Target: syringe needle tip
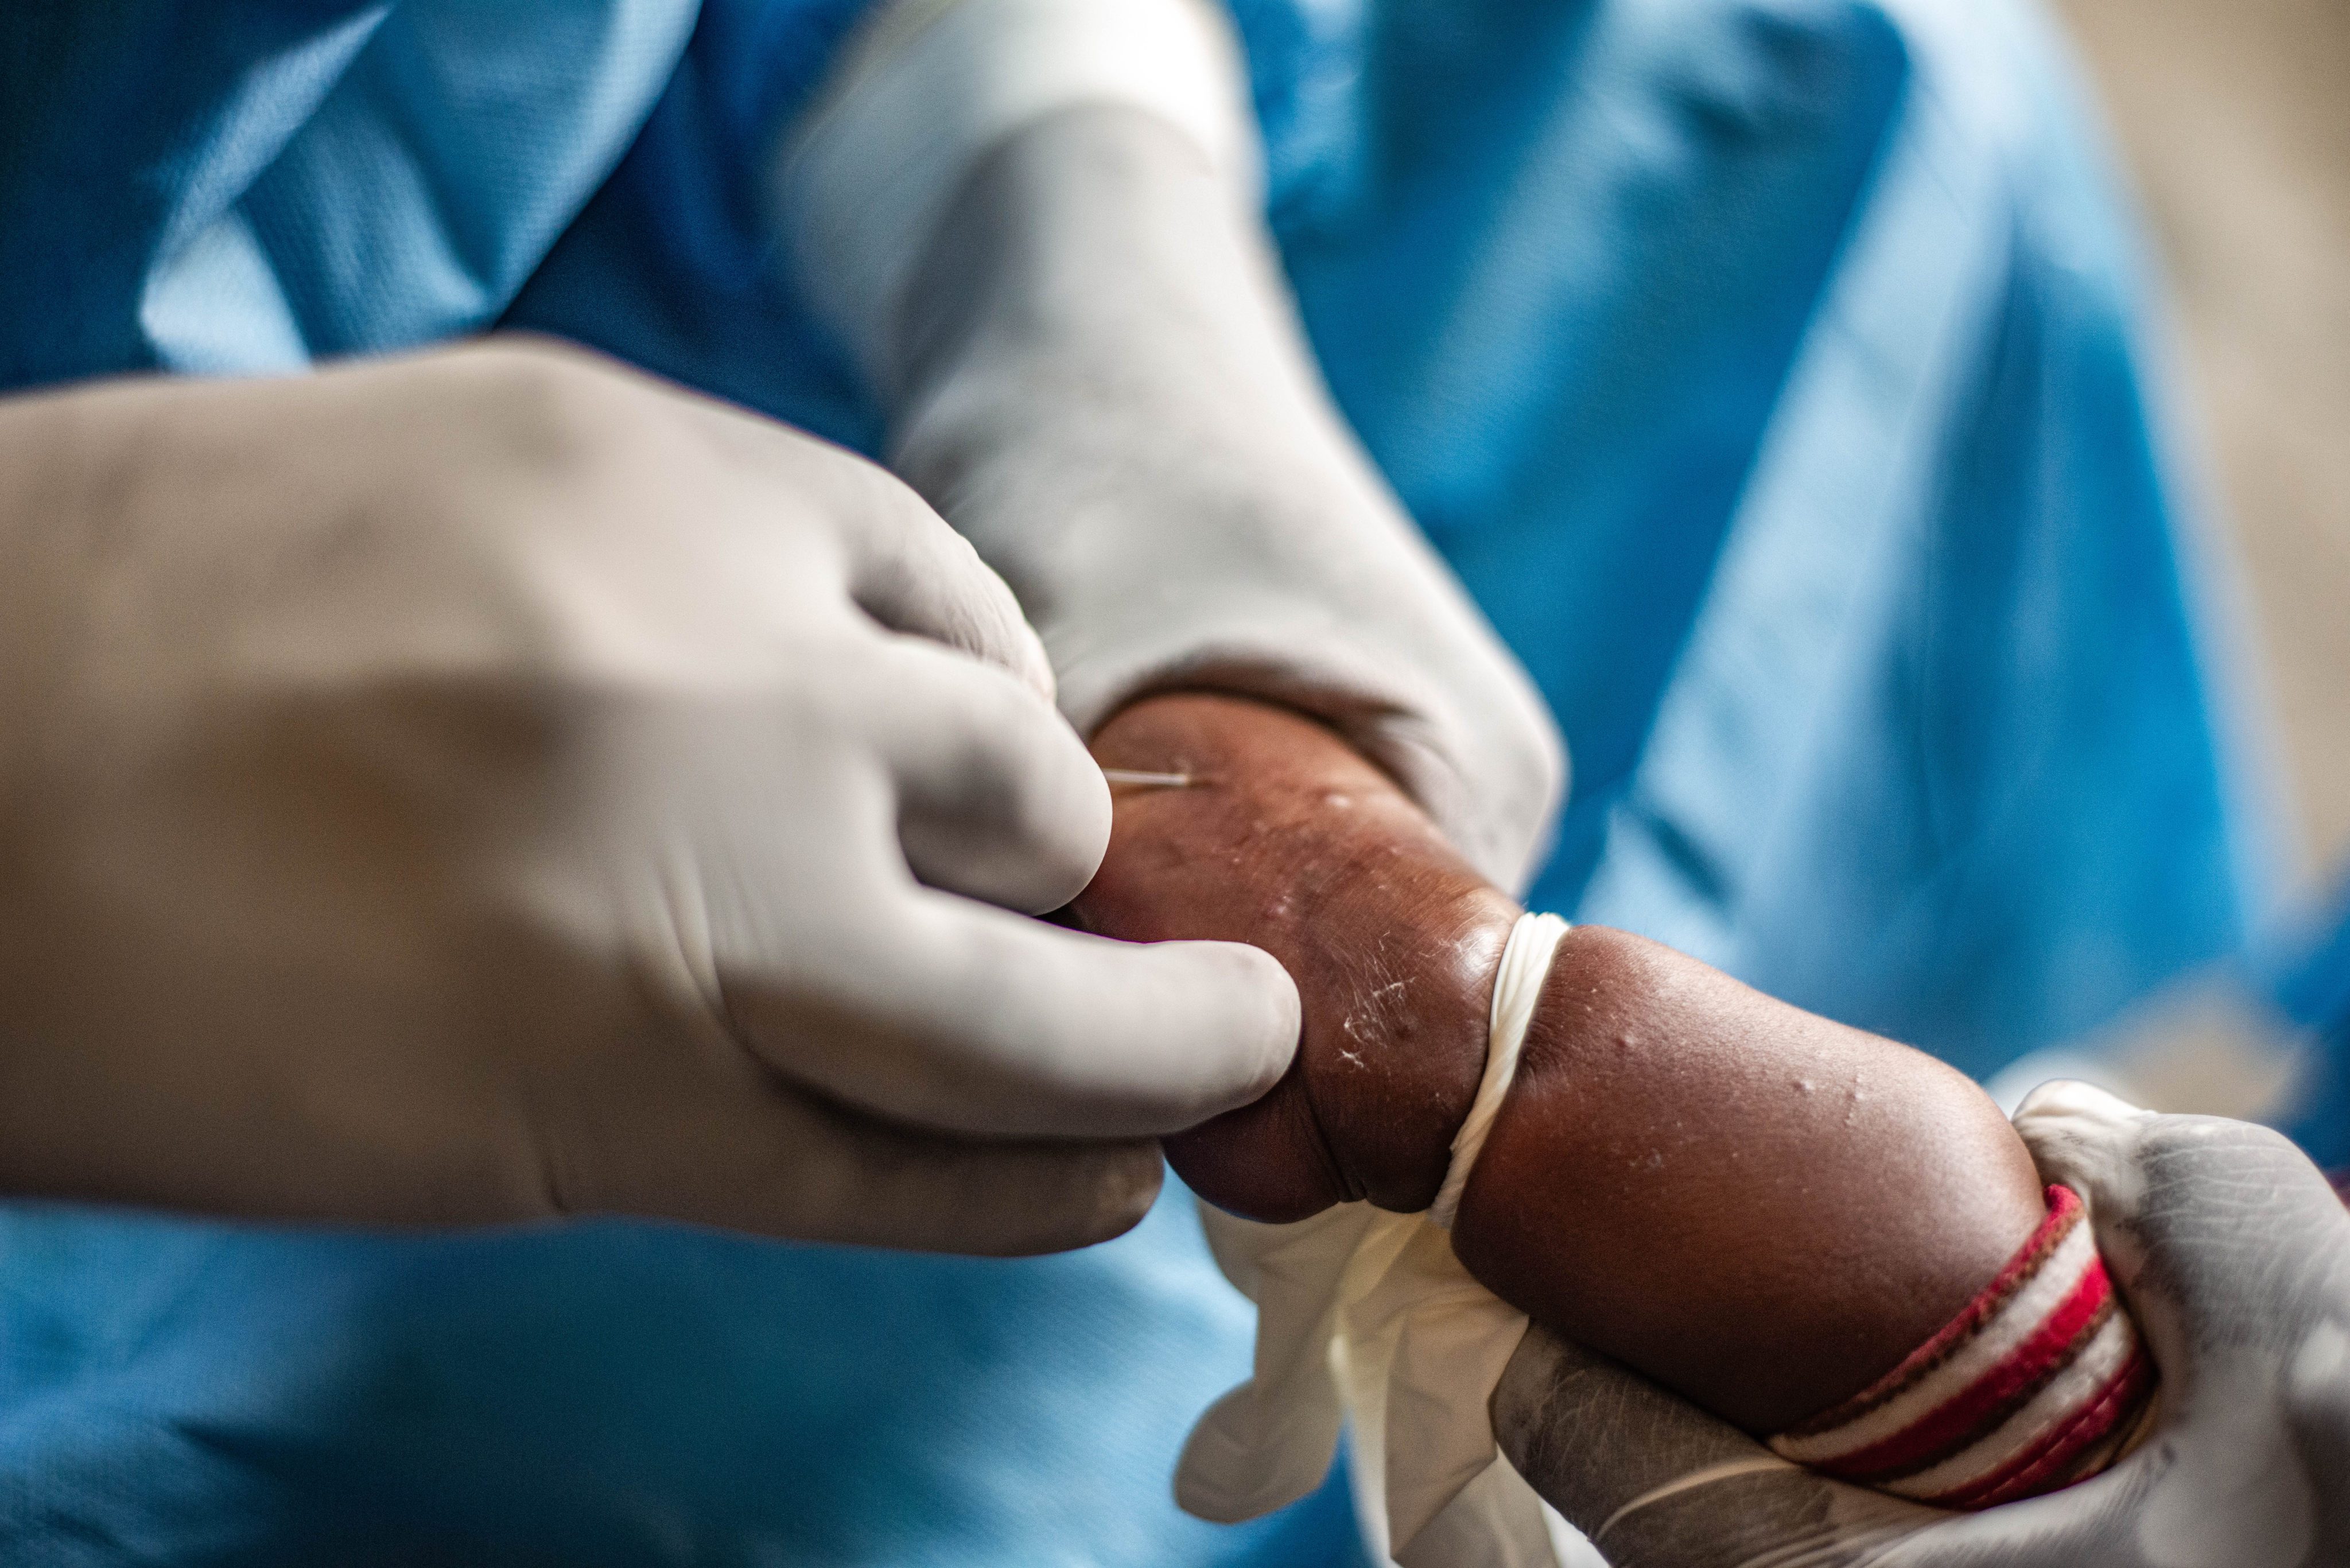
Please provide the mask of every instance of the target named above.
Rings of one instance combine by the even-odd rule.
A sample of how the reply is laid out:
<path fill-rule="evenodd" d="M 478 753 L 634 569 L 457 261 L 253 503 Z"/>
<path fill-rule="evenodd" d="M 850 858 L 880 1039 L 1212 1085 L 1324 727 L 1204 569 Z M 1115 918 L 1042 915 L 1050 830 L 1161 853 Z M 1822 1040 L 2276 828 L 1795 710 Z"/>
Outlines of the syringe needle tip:
<path fill-rule="evenodd" d="M 1197 782 L 1189 773 L 1174 772 L 1160 772 L 1112 768 L 1103 768 L 1102 773 L 1105 780 L 1111 784 L 1162 788 L 1186 788 Z"/>

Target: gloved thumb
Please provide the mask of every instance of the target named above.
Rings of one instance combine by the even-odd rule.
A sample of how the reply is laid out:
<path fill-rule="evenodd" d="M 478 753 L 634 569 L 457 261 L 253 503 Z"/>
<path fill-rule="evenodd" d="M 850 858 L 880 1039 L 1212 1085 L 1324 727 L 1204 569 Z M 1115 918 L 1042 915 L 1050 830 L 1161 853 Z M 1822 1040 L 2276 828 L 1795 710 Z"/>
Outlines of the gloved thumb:
<path fill-rule="evenodd" d="M 2254 1343 L 2274 1349 L 2350 1304 L 2350 1215 L 2318 1168 L 2285 1137 L 2265 1127 L 2217 1117 L 2157 1115 L 2084 1084 L 2059 1081 L 2034 1090 L 2013 1118 L 2044 1179 L 2071 1187 L 2085 1201 L 2108 1267 L 2153 1336 L 2158 1361 L 2176 1366 L 2182 1334 L 2199 1349 Z"/>
<path fill-rule="evenodd" d="M 2045 1181 L 2067 1186 L 2082 1198 L 2092 1217 L 2134 1215 L 2145 1199 L 2144 1175 L 2137 1161 L 2139 1136 L 2158 1116 L 2088 1083 L 2059 1080 L 2042 1085 L 2028 1096 L 2012 1118 Z"/>

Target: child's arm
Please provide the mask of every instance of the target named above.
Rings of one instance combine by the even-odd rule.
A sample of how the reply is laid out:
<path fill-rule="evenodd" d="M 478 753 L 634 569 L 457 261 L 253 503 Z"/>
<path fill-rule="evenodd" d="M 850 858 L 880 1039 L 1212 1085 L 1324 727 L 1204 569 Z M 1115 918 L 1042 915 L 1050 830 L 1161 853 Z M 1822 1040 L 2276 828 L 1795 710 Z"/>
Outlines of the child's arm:
<path fill-rule="evenodd" d="M 1617 930 L 1584 926 L 1564 939 L 1528 1035 L 1516 1079 L 1468 1184 L 1453 1231 L 1457 1254 L 1491 1289 L 1577 1341 L 1603 1348 L 1755 1433 L 1778 1432 L 1868 1385 L 1952 1319 L 2028 1239 L 2045 1215 L 2041 1183 L 2025 1147 L 1995 1105 L 1966 1077 L 1919 1052 L 1782 1003 L 1672 950 Z"/>
<path fill-rule="evenodd" d="M 1492 972 L 1519 908 L 1468 868 L 1397 785 L 1323 726 L 1288 711 L 1246 700 L 1185 693 L 1142 701 L 1099 732 L 1093 750 L 1105 769 L 1184 774 L 1190 787 L 1116 784 L 1110 850 L 1074 911 L 1088 929 L 1131 940 L 1164 940 L 1217 932 L 1270 951 L 1297 981 L 1305 1010 L 1299 1053 L 1287 1075 L 1263 1098 L 1167 1141 L 1176 1170 L 1218 1205 L 1253 1219 L 1285 1222 L 1357 1198 L 1399 1212 L 1427 1209 L 1445 1175 L 1449 1143 L 1469 1109 L 1483 1064 Z"/>
<path fill-rule="evenodd" d="M 1458 1256 L 1485 1284 L 1539 1321 L 1625 1361 L 1754 1432 L 1779 1433 L 1869 1387 L 1967 1309 L 2047 1219 L 2033 1160 L 1995 1106 L 1964 1077 L 1916 1051 L 1776 1002 L 1679 953 L 1622 932 L 1582 927 L 1562 941 L 1522 1054 L 1519 1074 L 1471 1177 L 1452 1231 Z M 1351 1198 L 1409 1212 L 1433 1199 L 1482 1071 L 1494 967 L 1518 907 L 1466 868 L 1396 786 L 1320 725 L 1277 709 L 1229 697 L 1179 694 L 1138 702 L 1099 732 L 1094 748 L 1104 767 L 1187 775 L 1188 787 L 1120 786 L 1108 858 L 1076 909 L 1090 929 L 1129 939 L 1209 937 L 1255 942 L 1289 968 L 1305 1001 L 1304 1037 L 1290 1073 L 1266 1098 L 1166 1141 L 1175 1168 L 1207 1199 L 1253 1219 L 1293 1220 Z"/>

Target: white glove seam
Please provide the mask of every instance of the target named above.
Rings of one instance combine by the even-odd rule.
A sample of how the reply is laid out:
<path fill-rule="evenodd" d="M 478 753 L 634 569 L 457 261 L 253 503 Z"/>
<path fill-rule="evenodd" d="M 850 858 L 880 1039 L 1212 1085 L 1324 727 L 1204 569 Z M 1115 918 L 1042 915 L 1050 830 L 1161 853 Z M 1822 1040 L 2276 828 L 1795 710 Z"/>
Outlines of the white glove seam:
<path fill-rule="evenodd" d="M 1801 1469 L 1793 1462 L 1767 1453 L 1725 1461 L 1690 1472 L 1650 1489 L 1618 1507 L 1588 1538 L 1596 1547 L 1625 1518 L 1643 1509 L 1696 1488 L 1751 1474 Z"/>

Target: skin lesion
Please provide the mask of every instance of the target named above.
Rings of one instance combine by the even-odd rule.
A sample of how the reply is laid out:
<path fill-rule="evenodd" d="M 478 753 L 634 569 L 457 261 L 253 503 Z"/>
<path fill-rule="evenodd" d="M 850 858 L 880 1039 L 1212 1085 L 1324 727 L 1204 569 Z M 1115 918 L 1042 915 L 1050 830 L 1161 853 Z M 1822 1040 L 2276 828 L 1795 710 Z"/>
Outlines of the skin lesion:
<path fill-rule="evenodd" d="M 1465 1190 L 1453 1240 L 1463 1262 L 1489 1286 L 1562 1334 L 1607 1351 L 1758 1435 L 1780 1430 L 1867 1386 L 1958 1314 L 2032 1232 L 2044 1212 L 2038 1173 L 1998 1108 L 1961 1075 L 1912 1049 L 1786 1005 L 1663 946 L 1609 928 L 1578 927 L 1563 942 L 1529 1033 L 1516 1080 Z"/>
<path fill-rule="evenodd" d="M 1426 1208 L 1442 1179 L 1450 1145 L 1482 1074 L 1492 967 L 1517 909 L 1461 863 L 1422 814 L 1386 776 L 1314 720 L 1265 703 L 1220 695 L 1180 693 L 1148 699 L 1121 712 L 1095 737 L 1094 752 L 1106 769 L 1185 774 L 1210 782 L 1183 788 L 1117 788 L 1111 840 L 1102 868 L 1073 910 L 1087 929 L 1129 940 L 1210 939 L 1247 941 L 1274 954 L 1297 981 L 1305 1011 L 1299 1053 L 1288 1075 L 1266 1098 L 1168 1141 L 1170 1161 L 1210 1200 L 1254 1219 L 1292 1220 L 1358 1197 L 1402 1212 Z"/>

